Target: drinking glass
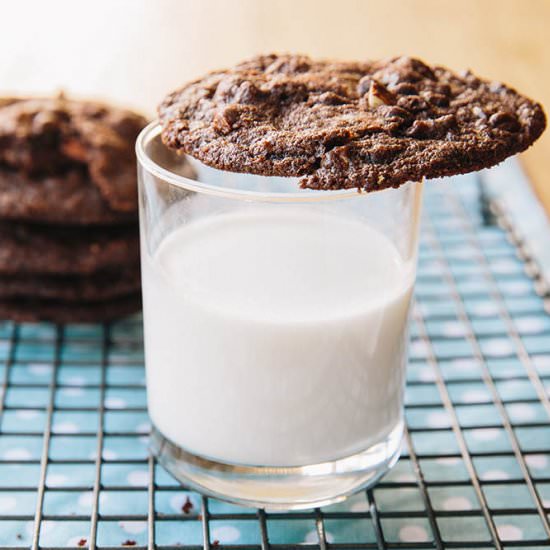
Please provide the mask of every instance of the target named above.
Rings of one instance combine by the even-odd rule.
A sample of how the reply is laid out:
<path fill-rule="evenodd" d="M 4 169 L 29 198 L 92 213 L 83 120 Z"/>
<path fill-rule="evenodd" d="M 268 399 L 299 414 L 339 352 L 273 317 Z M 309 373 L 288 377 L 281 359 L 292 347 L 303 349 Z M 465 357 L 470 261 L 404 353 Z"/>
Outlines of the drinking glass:
<path fill-rule="evenodd" d="M 297 178 L 276 178 L 216 170 L 164 147 L 156 122 L 145 128 L 137 140 L 147 396 L 152 427 L 151 448 L 162 465 L 184 484 L 206 494 L 245 505 L 278 509 L 297 509 L 330 504 L 376 482 L 398 459 L 403 432 L 403 401 L 408 340 L 408 318 L 415 276 L 422 183 L 410 182 L 398 188 L 364 194 L 354 189 L 331 191 L 300 189 Z"/>

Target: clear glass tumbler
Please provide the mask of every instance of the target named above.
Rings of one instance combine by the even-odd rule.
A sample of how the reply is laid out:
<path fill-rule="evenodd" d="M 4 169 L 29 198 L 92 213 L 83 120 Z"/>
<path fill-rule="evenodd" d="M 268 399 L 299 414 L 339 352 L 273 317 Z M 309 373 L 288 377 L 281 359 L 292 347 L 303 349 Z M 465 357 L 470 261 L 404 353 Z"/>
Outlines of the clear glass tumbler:
<path fill-rule="evenodd" d="M 151 123 L 138 138 L 139 181 L 145 344 L 148 407 L 153 427 L 151 446 L 162 465 L 183 483 L 207 494 L 242 504 L 278 509 L 296 509 L 329 504 L 373 483 L 398 460 L 403 431 L 403 400 L 408 338 L 408 317 L 415 276 L 422 183 L 415 183 L 366 195 L 355 190 L 319 191 L 300 189 L 295 178 L 271 178 L 213 170 L 190 158 L 174 154 L 161 143 L 159 126 Z"/>

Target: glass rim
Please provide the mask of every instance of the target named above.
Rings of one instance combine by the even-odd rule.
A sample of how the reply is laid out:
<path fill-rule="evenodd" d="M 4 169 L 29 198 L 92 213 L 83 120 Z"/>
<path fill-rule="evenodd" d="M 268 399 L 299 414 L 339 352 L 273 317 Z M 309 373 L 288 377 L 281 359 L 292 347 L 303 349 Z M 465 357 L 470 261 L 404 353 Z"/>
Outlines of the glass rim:
<path fill-rule="evenodd" d="M 392 191 L 391 188 L 373 192 L 358 192 L 357 188 L 337 190 L 304 190 L 293 192 L 282 191 L 278 192 L 265 192 L 231 188 L 192 179 L 175 173 L 163 167 L 153 160 L 146 150 L 147 144 L 160 135 L 161 127 L 156 119 L 142 129 L 137 138 L 135 148 L 138 163 L 150 173 L 169 184 L 188 190 L 200 193 L 235 199 L 278 202 L 316 202 L 343 199 L 356 197 L 363 198 L 373 194 L 378 195 L 386 191 Z M 257 177 L 269 177 L 257 175 Z"/>

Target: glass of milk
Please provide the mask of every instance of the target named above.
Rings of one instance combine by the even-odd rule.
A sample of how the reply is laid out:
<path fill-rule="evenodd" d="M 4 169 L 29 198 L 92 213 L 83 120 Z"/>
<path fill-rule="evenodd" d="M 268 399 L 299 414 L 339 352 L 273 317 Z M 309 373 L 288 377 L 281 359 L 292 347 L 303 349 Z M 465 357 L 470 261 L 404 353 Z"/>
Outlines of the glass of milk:
<path fill-rule="evenodd" d="M 300 189 L 295 178 L 271 178 L 213 170 L 192 159 L 176 155 L 161 144 L 159 127 L 152 123 L 138 138 L 139 181 L 145 342 L 148 406 L 153 428 L 151 449 L 163 466 L 186 485 L 204 493 L 242 504 L 277 509 L 298 509 L 329 504 L 377 481 L 398 459 L 403 431 L 403 402 L 408 339 L 408 318 L 415 276 L 422 183 L 366 194 L 356 190 L 318 191 Z"/>

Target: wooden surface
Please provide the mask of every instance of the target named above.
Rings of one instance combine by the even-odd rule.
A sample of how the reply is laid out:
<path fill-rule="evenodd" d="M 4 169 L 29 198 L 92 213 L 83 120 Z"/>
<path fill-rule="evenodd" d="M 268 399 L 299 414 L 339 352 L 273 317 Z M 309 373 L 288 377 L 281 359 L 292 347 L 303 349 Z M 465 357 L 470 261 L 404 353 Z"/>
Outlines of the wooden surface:
<path fill-rule="evenodd" d="M 550 107 L 550 0 L 115 0 L 76 1 L 72 0 L 0 0 L 2 19 L 0 38 L 0 92 L 39 93 L 64 88 L 75 94 L 107 97 L 153 113 L 156 104 L 165 92 L 209 69 L 226 65 L 257 52 L 298 51 L 314 55 L 347 58 L 371 58 L 406 53 L 458 69 L 469 68 L 488 78 L 505 81 Z M 523 155 L 523 161 L 550 213 L 550 131 L 533 148 Z"/>

